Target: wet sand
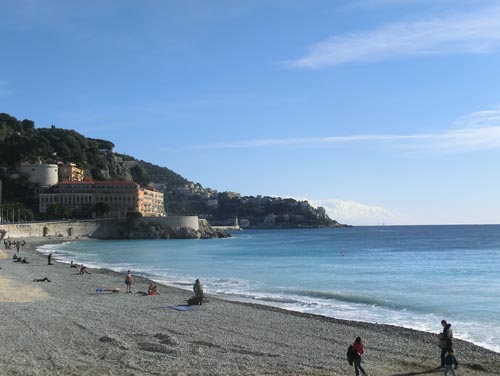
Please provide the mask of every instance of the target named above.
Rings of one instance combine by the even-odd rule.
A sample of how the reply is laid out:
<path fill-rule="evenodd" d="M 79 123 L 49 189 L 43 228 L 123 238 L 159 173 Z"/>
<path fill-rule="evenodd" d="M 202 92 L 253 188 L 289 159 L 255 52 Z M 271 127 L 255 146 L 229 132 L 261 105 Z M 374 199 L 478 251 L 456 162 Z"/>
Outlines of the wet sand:
<path fill-rule="evenodd" d="M 12 375 L 287 375 L 354 375 L 354 368 L 346 362 L 346 349 L 356 336 L 363 337 L 366 348 L 364 367 L 370 376 L 443 375 L 443 371 L 437 369 L 440 351 L 433 334 L 387 325 L 370 324 L 291 312 L 266 306 L 233 302 L 209 296 L 209 302 L 190 311 L 179 311 L 167 307 L 185 304 L 192 292 L 159 285 L 160 296 L 144 296 L 150 280 L 135 276 L 132 294 L 125 294 L 124 275 L 108 270 L 90 269 L 91 274 L 79 275 L 78 270 L 53 260 L 54 265 L 47 265 L 47 257 L 33 251 L 43 240 L 28 240 L 27 245 L 21 249 L 20 256 L 29 258 L 30 264 L 12 263 L 12 256 L 16 250 L 5 250 L 0 255 L 0 312 L 2 322 L 0 349 L 1 374 Z M 455 351 L 460 364 L 458 375 L 500 375 L 500 355 L 467 342 L 455 340 Z M 121 293 L 96 293 L 97 288 L 121 288 Z M 32 282 L 43 277 L 49 278 L 52 282 Z M 436 322 L 436 332 L 441 328 Z"/>

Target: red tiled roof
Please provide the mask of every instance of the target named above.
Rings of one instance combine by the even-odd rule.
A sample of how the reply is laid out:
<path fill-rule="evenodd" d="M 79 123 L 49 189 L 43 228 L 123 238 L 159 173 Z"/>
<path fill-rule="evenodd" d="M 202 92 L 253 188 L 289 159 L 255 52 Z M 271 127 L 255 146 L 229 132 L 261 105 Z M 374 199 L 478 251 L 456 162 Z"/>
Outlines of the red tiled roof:
<path fill-rule="evenodd" d="M 131 185 L 138 186 L 138 184 L 134 182 L 130 181 L 94 181 L 95 185 Z"/>
<path fill-rule="evenodd" d="M 62 181 L 57 184 L 60 185 L 102 185 L 108 186 L 111 185 L 118 185 L 127 186 L 131 185 L 138 186 L 138 184 L 134 182 L 128 181 L 97 181 L 87 180 L 85 181 Z"/>
<path fill-rule="evenodd" d="M 58 185 L 87 185 L 92 184 L 92 186 L 95 182 L 91 180 L 77 181 L 72 181 L 66 180 L 58 183 Z"/>

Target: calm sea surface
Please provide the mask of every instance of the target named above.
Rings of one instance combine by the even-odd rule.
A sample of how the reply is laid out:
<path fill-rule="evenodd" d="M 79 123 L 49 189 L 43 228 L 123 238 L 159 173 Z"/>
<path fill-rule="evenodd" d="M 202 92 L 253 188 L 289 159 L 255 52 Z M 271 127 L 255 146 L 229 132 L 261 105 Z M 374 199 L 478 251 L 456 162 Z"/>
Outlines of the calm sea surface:
<path fill-rule="evenodd" d="M 250 230 L 235 233 L 229 239 L 194 240 L 80 241 L 41 247 L 42 252 L 54 252 L 57 259 L 82 263 L 92 267 L 107 268 L 123 272 L 130 268 L 134 274 L 146 276 L 160 282 L 190 290 L 195 279 L 200 278 L 204 282 L 206 292 L 241 300 L 249 300 L 263 304 L 269 304 L 287 309 L 355 320 L 390 324 L 434 332 L 441 331 L 440 320 L 444 318 L 453 324 L 454 336 L 500 352 L 500 225 L 479 226 L 406 226 L 360 227 L 337 229 Z"/>

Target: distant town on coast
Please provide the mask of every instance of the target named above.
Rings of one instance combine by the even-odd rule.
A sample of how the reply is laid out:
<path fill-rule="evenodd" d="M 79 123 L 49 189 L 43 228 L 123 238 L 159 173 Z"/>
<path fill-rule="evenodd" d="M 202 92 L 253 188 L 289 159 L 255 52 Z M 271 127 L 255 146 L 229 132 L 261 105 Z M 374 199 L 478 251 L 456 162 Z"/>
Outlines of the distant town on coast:
<path fill-rule="evenodd" d="M 75 221 L 102 220 L 109 224 L 113 222 L 125 224 L 113 229 L 106 237 L 123 238 L 217 237 L 225 236 L 223 232 L 212 230 L 219 227 L 227 229 L 254 228 L 340 227 L 346 226 L 328 217 L 323 207 L 314 208 L 308 202 L 287 198 L 263 196 L 242 196 L 236 192 L 220 192 L 189 181 L 166 167 L 157 166 L 130 156 L 114 152 L 114 144 L 110 141 L 88 138 L 75 131 L 55 127 L 37 128 L 32 120 L 19 120 L 5 113 L 0 113 L 0 224 L 70 220 Z M 182 218 L 199 218 L 203 231 L 198 224 L 191 226 Z M 50 234 L 49 225 L 40 230 L 42 236 L 62 234 Z M 131 218 L 136 223 L 131 228 Z M 0 237 L 8 233 L 4 229 Z"/>

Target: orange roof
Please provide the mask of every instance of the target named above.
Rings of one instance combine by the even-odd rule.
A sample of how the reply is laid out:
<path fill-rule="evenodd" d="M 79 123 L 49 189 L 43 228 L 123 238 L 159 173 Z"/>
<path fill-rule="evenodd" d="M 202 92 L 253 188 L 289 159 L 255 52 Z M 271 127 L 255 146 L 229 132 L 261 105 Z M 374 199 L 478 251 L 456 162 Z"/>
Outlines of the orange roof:
<path fill-rule="evenodd" d="M 62 181 L 57 184 L 60 185 L 90 185 L 88 184 L 95 185 L 126 185 L 131 185 L 138 186 L 138 184 L 134 182 L 128 181 L 101 181 L 86 180 L 82 181 Z"/>
<path fill-rule="evenodd" d="M 72 181 L 66 180 L 58 183 L 58 185 L 85 185 L 94 184 L 95 182 L 91 180 L 76 181 Z"/>
<path fill-rule="evenodd" d="M 136 183 L 131 181 L 94 181 L 95 185 L 132 185 L 137 186 L 140 185 Z"/>

